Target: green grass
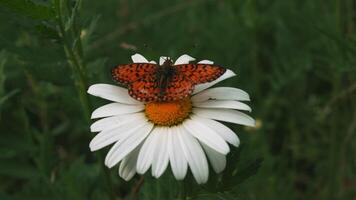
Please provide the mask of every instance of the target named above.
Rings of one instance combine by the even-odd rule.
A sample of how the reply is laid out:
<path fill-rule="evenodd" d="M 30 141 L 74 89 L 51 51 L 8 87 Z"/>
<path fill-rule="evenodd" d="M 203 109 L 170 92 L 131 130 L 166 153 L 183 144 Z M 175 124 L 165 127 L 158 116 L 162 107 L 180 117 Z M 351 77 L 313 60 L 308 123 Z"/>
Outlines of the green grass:
<path fill-rule="evenodd" d="M 342 199 L 348 200 L 356 198 L 356 138 L 356 3 L 351 0 L 211 0 L 159 1 L 127 0 L 85 1 L 71 24 L 64 24 L 69 29 L 66 41 L 61 40 L 57 33 L 56 11 L 50 9 L 50 1 L 40 0 L 33 1 L 37 6 L 31 10 L 31 3 L 18 7 L 17 3 L 9 5 L 9 1 L 0 0 L 0 185 L 0 199 L 109 199 L 107 186 L 98 156 L 90 152 L 88 145 L 94 134 L 89 132 L 90 121 L 83 106 L 86 97 L 78 97 L 80 72 L 75 72 L 76 65 L 70 64 L 70 53 L 63 51 L 65 45 L 74 52 L 85 68 L 85 77 L 88 84 L 101 83 L 113 84 L 110 75 L 110 68 L 117 64 L 130 62 L 130 56 L 137 52 L 155 61 L 159 56 L 166 55 L 176 58 L 183 53 L 187 53 L 198 59 L 209 59 L 236 72 L 237 76 L 222 83 L 221 85 L 238 87 L 248 92 L 251 97 L 252 116 L 262 124 L 257 129 L 247 129 L 240 126 L 231 126 L 241 139 L 242 145 L 229 156 L 227 174 L 235 170 L 244 172 L 233 177 L 223 176 L 223 186 L 231 185 L 228 190 L 216 186 L 219 177 L 212 174 L 210 183 L 202 187 L 195 186 L 190 174 L 186 181 L 188 195 L 197 199 Z M 182 183 L 175 181 L 168 170 L 162 179 L 156 180 L 147 174 L 138 199 L 169 199 L 175 197 Z M 130 199 L 131 190 L 138 183 L 139 175 L 129 182 L 121 180 L 115 167 L 110 172 L 115 195 L 119 199 Z M 250 170 L 242 171 L 258 158 L 264 159 L 256 175 L 239 183 Z M 107 102 L 89 96 L 92 109 Z M 63 9 L 65 17 L 70 17 L 74 3 L 69 3 Z M 79 48 L 77 37 L 82 34 L 82 49 Z"/>

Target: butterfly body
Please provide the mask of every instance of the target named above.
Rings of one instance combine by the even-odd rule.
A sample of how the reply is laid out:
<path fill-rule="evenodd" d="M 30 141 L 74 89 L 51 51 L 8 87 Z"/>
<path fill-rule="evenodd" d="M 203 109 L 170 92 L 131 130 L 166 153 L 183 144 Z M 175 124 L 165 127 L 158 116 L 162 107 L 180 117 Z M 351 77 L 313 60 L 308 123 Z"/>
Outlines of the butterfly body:
<path fill-rule="evenodd" d="M 157 68 L 155 75 L 156 76 L 156 80 L 158 80 L 159 94 L 158 99 L 160 99 L 164 98 L 164 95 L 167 87 L 170 82 L 175 75 L 176 73 L 176 71 L 171 60 L 167 60 L 162 64 L 164 65 L 158 65 Z"/>
<path fill-rule="evenodd" d="M 129 90 L 129 95 L 137 100 L 146 102 L 159 101 L 172 101 L 184 98 L 190 95 L 193 91 L 195 85 L 215 80 L 227 70 L 219 66 L 207 64 L 188 64 L 174 65 L 171 60 L 167 59 L 162 65 L 147 63 L 136 63 L 116 66 L 112 70 L 112 77 L 118 82 L 127 86 Z"/>

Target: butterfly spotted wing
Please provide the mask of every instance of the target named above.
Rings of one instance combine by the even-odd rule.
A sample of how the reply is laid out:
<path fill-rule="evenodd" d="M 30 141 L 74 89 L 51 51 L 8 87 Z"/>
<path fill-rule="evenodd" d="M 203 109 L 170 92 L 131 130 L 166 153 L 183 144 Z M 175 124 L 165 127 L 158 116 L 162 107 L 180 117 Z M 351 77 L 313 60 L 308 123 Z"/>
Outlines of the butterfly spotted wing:
<path fill-rule="evenodd" d="M 125 85 L 129 85 L 141 78 L 150 74 L 151 74 L 155 73 L 157 66 L 157 64 L 145 63 L 133 63 L 131 64 L 119 65 L 113 68 L 112 71 L 112 76 L 114 80 L 120 83 Z"/>
<path fill-rule="evenodd" d="M 146 102 L 153 101 L 157 101 L 158 99 L 158 94 L 160 93 L 160 89 L 156 80 L 156 76 L 155 76 L 151 74 L 146 75 L 131 83 L 130 83 L 128 87 L 130 96 L 137 100 Z"/>
<path fill-rule="evenodd" d="M 216 65 L 204 64 L 184 64 L 180 65 L 174 65 L 175 72 L 166 89 L 164 94 L 164 101 L 169 101 L 181 99 L 188 96 L 188 95 L 192 94 L 195 85 L 203 83 L 210 82 L 218 78 L 225 73 L 226 69 L 222 67 Z"/>
<path fill-rule="evenodd" d="M 177 74 L 174 75 L 167 85 L 167 87 L 165 88 L 163 100 L 165 101 L 169 101 L 178 100 L 184 98 L 188 96 L 192 93 L 194 89 L 194 85 L 187 77 L 182 74 L 177 73 Z"/>
<path fill-rule="evenodd" d="M 161 101 L 172 101 L 181 99 L 191 94 L 193 90 L 194 86 L 191 81 L 184 76 L 180 74 L 175 74 L 167 80 L 166 85 L 162 87 L 159 80 L 157 76 L 148 75 L 132 83 L 129 87 L 129 94 L 134 98 L 140 101 L 149 102 L 156 101 L 160 102 Z"/>
<path fill-rule="evenodd" d="M 188 78 L 194 85 L 213 81 L 218 78 L 223 74 L 225 73 L 226 69 L 220 66 L 208 64 L 183 64 L 179 65 L 175 65 L 176 70 L 178 74 L 181 74 Z"/>

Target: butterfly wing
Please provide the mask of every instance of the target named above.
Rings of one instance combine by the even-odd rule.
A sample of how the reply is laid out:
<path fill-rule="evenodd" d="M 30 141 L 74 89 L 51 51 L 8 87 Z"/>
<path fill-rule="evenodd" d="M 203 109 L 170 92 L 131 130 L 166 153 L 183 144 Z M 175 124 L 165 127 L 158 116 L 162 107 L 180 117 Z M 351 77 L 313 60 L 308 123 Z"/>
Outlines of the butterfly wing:
<path fill-rule="evenodd" d="M 168 83 L 166 88 L 165 89 L 164 94 L 163 101 L 171 101 L 178 100 L 184 98 L 188 96 L 192 93 L 194 88 L 194 84 L 185 76 L 182 74 L 180 74 L 176 73 Z"/>
<path fill-rule="evenodd" d="M 134 98 L 140 101 L 148 102 L 155 101 L 173 101 L 181 99 L 189 95 L 193 92 L 194 86 L 191 81 L 187 79 L 184 75 L 176 74 L 169 79 L 164 87 L 160 86 L 160 84 L 156 77 L 149 74 L 132 83 L 129 87 L 129 95 Z"/>
<path fill-rule="evenodd" d="M 174 66 L 178 74 L 182 74 L 194 84 L 199 84 L 213 81 L 218 78 L 223 74 L 225 73 L 226 69 L 222 67 L 217 65 L 205 64 L 182 64 L 180 65 L 176 65 Z"/>
<path fill-rule="evenodd" d="M 131 64 L 119 65 L 113 68 L 112 71 L 112 76 L 114 80 L 122 84 L 127 85 L 128 85 L 134 82 L 147 75 L 148 74 L 154 74 L 155 71 L 157 67 L 157 64 L 145 63 L 133 63 Z"/>
<path fill-rule="evenodd" d="M 156 80 L 156 76 L 155 76 L 151 74 L 147 74 L 129 85 L 129 95 L 135 99 L 141 101 L 148 102 L 153 101 L 157 101 L 159 97 L 160 89 Z"/>

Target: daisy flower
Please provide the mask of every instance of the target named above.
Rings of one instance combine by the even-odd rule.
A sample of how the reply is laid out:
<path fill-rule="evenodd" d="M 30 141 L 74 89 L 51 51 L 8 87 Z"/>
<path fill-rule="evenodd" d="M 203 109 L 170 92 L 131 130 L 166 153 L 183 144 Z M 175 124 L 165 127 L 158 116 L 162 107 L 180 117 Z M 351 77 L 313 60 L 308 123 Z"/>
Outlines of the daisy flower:
<path fill-rule="evenodd" d="M 242 90 L 231 87 L 221 87 L 209 88 L 217 83 L 236 75 L 231 70 L 227 70 L 224 74 L 214 81 L 202 84 L 196 85 L 192 95 L 181 100 L 166 102 L 152 102 L 146 103 L 138 101 L 129 96 L 127 88 L 106 84 L 93 84 L 88 90 L 89 94 L 109 100 L 114 102 L 100 107 L 93 111 L 91 118 L 95 119 L 102 118 L 91 124 L 91 132 L 99 132 L 89 144 L 91 151 L 96 151 L 109 145 L 113 144 L 105 159 L 105 166 L 111 168 L 119 163 L 119 175 L 126 180 L 130 180 L 136 173 L 143 174 L 151 168 L 152 176 L 157 178 L 161 176 L 169 165 L 174 176 L 178 180 L 184 179 L 189 167 L 197 183 L 202 184 L 208 180 L 209 172 L 208 161 L 216 173 L 222 172 L 226 165 L 226 156 L 230 150 L 229 144 L 238 147 L 240 142 L 236 134 L 230 128 L 218 121 L 233 123 L 248 126 L 254 126 L 255 120 L 241 111 L 251 111 L 250 107 L 241 101 L 250 101 L 249 95 Z M 136 54 L 132 56 L 133 63 L 156 63 L 153 61 L 149 61 L 140 54 Z M 186 54 L 179 57 L 174 64 L 186 64 L 195 59 Z M 210 60 L 203 60 L 198 63 L 213 64 Z M 168 57 L 161 57 L 159 63 L 162 64 Z"/>

